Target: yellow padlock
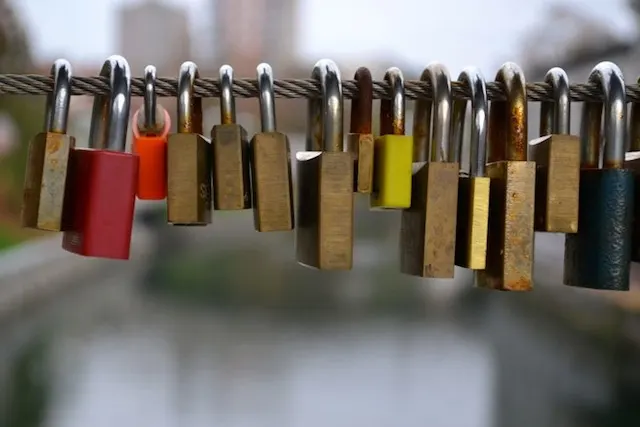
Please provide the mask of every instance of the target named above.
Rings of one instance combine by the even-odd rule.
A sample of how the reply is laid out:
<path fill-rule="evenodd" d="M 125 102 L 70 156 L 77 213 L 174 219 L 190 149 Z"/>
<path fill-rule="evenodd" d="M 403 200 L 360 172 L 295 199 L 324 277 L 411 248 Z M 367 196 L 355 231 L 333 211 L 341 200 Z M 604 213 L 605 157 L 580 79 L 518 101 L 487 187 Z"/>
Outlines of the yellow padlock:
<path fill-rule="evenodd" d="M 384 79 L 390 86 L 390 99 L 381 101 L 380 112 L 380 136 L 375 140 L 374 157 L 374 185 L 370 200 L 370 208 L 375 209 L 405 209 L 411 206 L 412 165 L 413 159 L 413 137 L 405 135 L 405 106 L 404 79 L 400 69 L 393 67 L 387 70 Z"/>

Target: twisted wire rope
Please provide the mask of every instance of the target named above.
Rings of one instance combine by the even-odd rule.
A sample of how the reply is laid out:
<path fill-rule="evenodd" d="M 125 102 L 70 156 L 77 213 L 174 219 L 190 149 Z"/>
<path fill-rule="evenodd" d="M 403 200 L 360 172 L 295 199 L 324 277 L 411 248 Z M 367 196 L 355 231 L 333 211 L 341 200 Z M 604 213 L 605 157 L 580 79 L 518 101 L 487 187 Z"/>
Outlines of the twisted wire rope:
<path fill-rule="evenodd" d="M 40 95 L 51 92 L 53 84 L 52 77 L 32 74 L 2 74 L 0 78 L 0 94 L 27 95 Z M 293 99 L 314 98 L 320 96 L 320 84 L 312 79 L 281 79 L 274 81 L 275 97 Z M 72 95 L 89 95 L 104 94 L 109 92 L 108 78 L 96 76 L 94 77 L 73 77 L 72 82 Z M 571 101 L 597 102 L 602 100 L 602 92 L 597 85 L 580 83 L 571 85 Z M 408 99 L 431 99 L 431 90 L 429 82 L 410 80 L 405 82 L 405 94 Z M 550 84 L 542 82 L 527 83 L 527 96 L 530 101 L 552 101 Z M 220 93 L 218 79 L 200 78 L 195 82 L 195 95 L 201 97 L 218 97 Z M 255 98 L 258 94 L 256 79 L 235 79 L 234 84 L 234 96 L 241 98 Z M 156 90 L 158 97 L 176 97 L 177 80 L 170 78 L 158 78 Z M 504 100 L 505 96 L 502 85 L 495 82 L 486 82 L 489 100 Z M 389 99 L 389 85 L 383 81 L 373 81 L 374 99 Z M 355 80 L 342 80 L 344 98 L 351 99 L 357 96 L 358 90 Z M 469 93 L 460 82 L 454 81 L 451 86 L 454 99 L 469 99 Z M 628 102 L 640 102 L 640 85 L 626 85 Z M 144 83 L 142 78 L 132 78 L 132 96 L 142 96 L 144 92 Z"/>

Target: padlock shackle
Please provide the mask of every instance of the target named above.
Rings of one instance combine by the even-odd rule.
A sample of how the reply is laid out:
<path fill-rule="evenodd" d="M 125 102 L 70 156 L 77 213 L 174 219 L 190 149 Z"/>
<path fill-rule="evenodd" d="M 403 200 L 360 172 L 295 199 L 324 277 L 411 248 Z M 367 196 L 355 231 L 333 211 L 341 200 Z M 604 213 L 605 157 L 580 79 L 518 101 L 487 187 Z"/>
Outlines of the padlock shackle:
<path fill-rule="evenodd" d="M 525 77 L 523 72 L 517 64 L 508 62 L 501 66 L 495 77 L 496 83 L 502 84 L 505 90 L 506 100 L 492 102 L 489 118 L 488 133 L 488 163 L 499 161 L 526 161 L 528 148 L 527 119 L 528 108 Z"/>
<path fill-rule="evenodd" d="M 67 132 L 69 111 L 71 96 L 71 90 L 72 68 L 70 63 L 64 59 L 57 59 L 53 64 L 50 70 L 50 74 L 53 80 L 53 91 L 47 94 L 45 117 L 45 132 L 64 134 Z"/>
<path fill-rule="evenodd" d="M 89 136 L 89 148 L 95 149 L 124 152 L 126 147 L 127 133 L 130 115 L 131 93 L 131 73 L 129 65 L 125 58 L 119 55 L 112 55 L 105 62 L 100 72 L 101 77 L 109 78 L 110 95 L 96 95 L 94 99 Z"/>
<path fill-rule="evenodd" d="M 344 115 L 342 86 L 339 68 L 332 60 L 324 59 L 316 63 L 311 74 L 311 78 L 319 82 L 321 87 L 321 98 L 311 98 L 308 103 L 308 126 L 306 140 L 306 151 L 315 151 L 342 152 L 344 148 L 343 133 L 343 121 Z"/>
<path fill-rule="evenodd" d="M 451 161 L 454 147 L 450 144 L 450 130 L 452 97 L 450 76 L 446 67 L 440 63 L 434 62 L 427 65 L 420 78 L 421 81 L 429 82 L 432 90 L 433 100 L 420 99 L 416 101 L 413 122 L 414 148 L 414 161 L 429 161 L 442 162 Z"/>
<path fill-rule="evenodd" d="M 470 92 L 471 115 L 469 171 L 469 177 L 484 177 L 485 173 L 487 146 L 487 133 L 489 112 L 486 82 L 480 70 L 475 67 L 468 67 L 461 72 L 457 80 Z M 463 145 L 467 100 L 458 100 L 453 102 L 453 111 L 451 125 L 451 143 L 455 150 L 450 161 L 460 163 Z"/>
<path fill-rule="evenodd" d="M 391 99 L 382 99 L 380 105 L 380 135 L 405 135 L 406 102 L 404 78 L 400 69 L 396 67 L 391 67 L 386 72 L 384 76 L 384 81 L 388 83 L 390 87 L 390 93 Z"/>
<path fill-rule="evenodd" d="M 371 73 L 369 69 L 365 67 L 359 67 L 354 76 L 358 90 L 357 97 L 352 99 L 351 108 L 350 124 L 349 133 L 356 134 L 372 134 L 373 91 L 373 81 Z"/>
<path fill-rule="evenodd" d="M 603 94 L 603 102 L 587 102 L 583 107 L 581 121 L 581 165 L 585 168 L 598 168 L 600 164 L 601 138 L 600 133 L 602 122 L 602 112 L 604 108 L 604 149 L 602 162 L 603 168 L 610 169 L 622 168 L 624 163 L 626 144 L 626 89 L 623 75 L 618 66 L 611 62 L 605 61 L 596 65 L 592 70 L 589 76 L 588 82 L 599 86 Z"/>
<path fill-rule="evenodd" d="M 178 80 L 177 109 L 177 133 L 186 133 L 203 134 L 203 123 L 202 100 L 200 97 L 195 97 L 195 81 L 199 76 L 199 71 L 197 65 L 193 62 L 187 61 L 180 66 Z"/>
<path fill-rule="evenodd" d="M 157 106 L 156 83 L 156 68 L 152 65 L 147 65 L 144 70 L 144 95 L 143 100 L 144 104 L 144 129 L 154 129 L 158 128 L 158 125 L 156 113 Z"/>
<path fill-rule="evenodd" d="M 559 134 L 566 135 L 570 134 L 571 104 L 569 79 L 566 72 L 562 68 L 554 67 L 547 72 L 544 81 L 551 85 L 552 95 L 554 101 L 550 102 L 546 101 L 541 102 L 540 112 L 539 135 L 544 136 L 555 134 Z"/>
<path fill-rule="evenodd" d="M 221 124 L 232 124 L 236 123 L 236 115 L 235 98 L 233 94 L 233 68 L 229 65 L 224 65 L 219 69 L 220 91 L 220 110 Z"/>
<path fill-rule="evenodd" d="M 275 132 L 277 127 L 275 108 L 274 80 L 273 71 L 270 65 L 266 63 L 262 63 L 257 66 L 257 80 L 259 105 L 261 122 L 261 132 Z"/>

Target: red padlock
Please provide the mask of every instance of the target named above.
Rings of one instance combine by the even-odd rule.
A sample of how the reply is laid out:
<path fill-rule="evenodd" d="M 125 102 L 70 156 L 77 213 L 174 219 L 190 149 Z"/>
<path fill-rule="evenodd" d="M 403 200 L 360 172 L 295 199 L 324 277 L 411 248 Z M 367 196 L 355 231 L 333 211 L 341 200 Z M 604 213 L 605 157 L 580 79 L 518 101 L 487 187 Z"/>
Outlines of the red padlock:
<path fill-rule="evenodd" d="M 167 139 L 171 126 L 170 116 L 166 109 L 157 104 L 156 87 L 156 70 L 154 66 L 148 65 L 144 71 L 145 90 L 144 97 L 144 105 L 134 113 L 132 121 L 132 130 L 133 138 L 132 151 L 139 156 L 139 176 L 137 192 L 138 200 L 161 200 L 166 198 L 167 194 Z"/>
<path fill-rule="evenodd" d="M 85 256 L 116 259 L 128 259 L 130 254 L 130 245 L 138 178 L 139 160 L 137 155 L 125 152 L 127 131 L 130 111 L 131 77 L 129 65 L 123 57 L 114 54 L 104 63 L 100 75 L 110 78 L 110 95 L 97 95 L 94 101 L 89 139 L 89 148 L 78 148 L 73 150 L 70 160 L 70 194 L 65 209 L 69 209 L 65 217 L 68 223 L 63 234 L 62 248 L 70 252 Z"/>

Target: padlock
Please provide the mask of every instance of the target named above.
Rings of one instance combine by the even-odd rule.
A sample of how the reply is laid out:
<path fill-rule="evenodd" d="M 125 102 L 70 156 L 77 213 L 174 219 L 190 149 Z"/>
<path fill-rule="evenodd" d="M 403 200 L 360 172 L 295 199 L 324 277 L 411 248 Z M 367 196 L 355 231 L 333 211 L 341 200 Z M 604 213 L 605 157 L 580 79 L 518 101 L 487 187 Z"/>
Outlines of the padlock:
<path fill-rule="evenodd" d="M 169 136 L 167 146 L 167 214 L 168 222 L 173 225 L 198 225 L 202 226 L 211 223 L 212 210 L 211 195 L 212 191 L 211 182 L 211 150 L 209 142 L 202 136 L 202 99 L 194 97 L 194 80 L 199 77 L 198 69 L 195 63 L 188 61 L 181 64 L 178 81 L 177 113 L 177 133 Z"/>
<path fill-rule="evenodd" d="M 162 200 L 166 198 L 167 192 L 167 140 L 171 127 L 170 117 L 167 111 L 157 103 L 156 90 L 156 68 L 149 64 L 144 71 L 145 90 L 143 106 L 134 113 L 132 121 L 132 130 L 133 136 L 132 151 L 139 156 L 139 177 L 137 191 L 137 197 L 142 200 Z"/>
<path fill-rule="evenodd" d="M 629 289 L 629 271 L 631 259 L 632 228 L 634 193 L 634 172 L 624 167 L 626 128 L 626 91 L 623 76 L 619 68 L 611 62 L 601 62 L 590 72 L 589 83 L 599 85 L 604 95 L 604 102 L 588 102 L 584 104 L 581 123 L 581 167 L 579 205 L 580 225 L 577 234 L 566 234 L 565 247 L 564 284 L 572 286 L 595 289 L 624 291 Z M 601 144 L 601 131 L 603 103 L 604 107 L 604 144 Z"/>
<path fill-rule="evenodd" d="M 44 132 L 37 134 L 29 145 L 25 175 L 22 210 L 22 226 L 37 229 L 51 231 L 60 231 L 63 227 L 63 216 L 68 175 L 70 153 L 75 145 L 75 138 L 66 134 L 71 94 L 71 79 L 72 71 L 70 63 L 63 59 L 59 59 L 54 62 L 50 72 L 54 82 L 53 90 L 47 97 L 46 106 L 45 127 Z"/>
<path fill-rule="evenodd" d="M 313 67 L 312 78 L 321 84 L 322 99 L 310 99 L 308 105 L 308 128 L 306 140 L 306 151 L 297 153 L 297 199 L 296 253 L 298 264 L 325 270 L 348 270 L 352 268 L 353 252 L 354 197 L 353 188 L 354 167 L 352 154 L 343 150 L 343 103 L 342 88 L 339 69 L 332 60 L 320 60 Z"/>
<path fill-rule="evenodd" d="M 371 194 L 373 185 L 374 153 L 374 137 L 372 133 L 372 118 L 373 88 L 372 77 L 369 69 L 365 67 L 360 67 L 356 72 L 354 78 L 357 84 L 358 90 L 357 98 L 352 99 L 350 126 L 350 130 L 347 136 L 347 151 L 352 153 L 354 158 L 354 191 L 363 194 Z"/>
<path fill-rule="evenodd" d="M 488 137 L 488 163 L 486 167 L 487 176 L 491 179 L 489 213 L 489 227 L 485 270 L 478 271 L 477 282 L 479 287 L 508 291 L 527 291 L 532 289 L 533 283 L 534 228 L 535 176 L 535 162 L 527 161 L 527 101 L 525 77 L 521 69 L 515 63 L 504 63 L 494 79 L 505 87 L 507 101 L 492 101 L 489 118 Z"/>
<path fill-rule="evenodd" d="M 77 148 L 72 151 L 70 166 L 70 202 L 65 208 L 71 209 L 65 215 L 69 220 L 69 225 L 65 227 L 62 246 L 66 251 L 85 256 L 116 259 L 128 259 L 130 254 L 130 246 L 138 179 L 139 159 L 137 155 L 125 152 L 126 141 L 130 110 L 131 76 L 128 62 L 122 56 L 112 55 L 103 65 L 100 75 L 110 80 L 110 95 L 97 95 L 94 101 L 88 147 L 87 149 Z"/>
<path fill-rule="evenodd" d="M 247 132 L 243 127 L 236 123 L 235 100 L 233 93 L 233 70 L 231 66 L 225 65 L 220 68 L 220 104 L 221 124 L 214 126 L 211 131 L 211 142 L 213 166 L 212 170 L 214 194 L 214 209 L 219 210 L 242 210 L 251 208 L 250 168 Z"/>
<path fill-rule="evenodd" d="M 578 228 L 578 214 L 580 163 L 580 142 L 578 136 L 570 135 L 570 106 L 569 79 L 564 70 L 556 67 L 549 70 L 544 80 L 552 86 L 554 102 L 542 102 L 540 116 L 540 137 L 529 142 L 531 160 L 536 161 L 535 231 L 543 232 L 576 233 Z"/>
<path fill-rule="evenodd" d="M 250 142 L 250 151 L 254 223 L 255 229 L 259 232 L 292 230 L 294 226 L 293 199 L 290 146 L 288 138 L 284 133 L 276 131 L 275 101 L 272 69 L 268 64 L 262 63 L 257 68 L 257 75 L 261 123 L 261 132 L 256 134 Z"/>
<path fill-rule="evenodd" d="M 469 170 L 460 173 L 459 181 L 455 257 L 455 265 L 462 267 L 475 270 L 484 270 L 486 263 L 490 191 L 490 178 L 486 176 L 486 147 L 488 116 L 488 100 L 485 79 L 477 68 L 466 68 L 457 79 L 466 87 L 470 94 L 471 114 L 469 152 Z M 454 101 L 451 138 L 457 148 L 454 160 L 460 162 L 463 140 L 467 105 L 467 101 Z"/>
<path fill-rule="evenodd" d="M 384 80 L 389 84 L 391 92 L 391 100 L 381 100 L 380 109 L 380 136 L 375 139 L 374 170 L 374 187 L 370 199 L 370 206 L 373 210 L 377 208 L 390 209 L 405 209 L 411 206 L 412 167 L 413 161 L 413 137 L 405 135 L 405 106 L 404 79 L 400 69 L 393 67 L 385 73 Z"/>
<path fill-rule="evenodd" d="M 625 168 L 634 171 L 634 208 L 631 250 L 631 260 L 634 262 L 640 262 L 640 105 L 637 103 L 632 103 L 630 108 L 629 131 L 629 141 L 627 141 L 629 147 L 625 157 Z M 636 82 L 640 85 L 640 79 Z"/>
<path fill-rule="evenodd" d="M 450 75 L 442 64 L 432 63 L 422 72 L 421 81 L 430 81 L 433 92 L 433 101 L 420 100 L 416 102 L 413 126 L 413 167 L 411 201 L 411 208 L 402 211 L 400 243 L 401 257 L 401 271 L 406 274 L 432 278 L 454 278 L 455 241 L 457 212 L 459 164 L 450 160 L 454 148 L 450 143 L 451 106 L 452 100 Z"/>

